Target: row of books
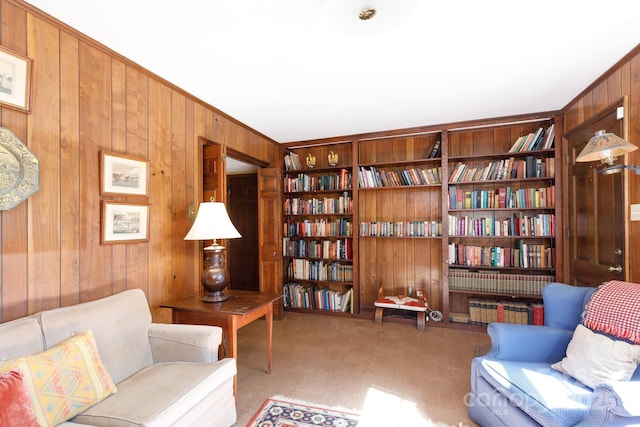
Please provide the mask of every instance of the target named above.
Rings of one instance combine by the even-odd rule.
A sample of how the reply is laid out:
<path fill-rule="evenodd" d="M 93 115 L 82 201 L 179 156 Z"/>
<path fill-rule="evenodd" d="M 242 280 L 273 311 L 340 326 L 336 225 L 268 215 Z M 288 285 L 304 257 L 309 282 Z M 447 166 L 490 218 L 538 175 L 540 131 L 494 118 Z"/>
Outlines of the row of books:
<path fill-rule="evenodd" d="M 485 292 L 516 295 L 527 295 L 538 296 L 542 295 L 542 290 L 545 285 L 555 280 L 554 276 L 550 275 L 518 274 L 514 274 L 495 271 L 474 271 L 454 269 L 449 271 L 449 289 L 452 290 L 478 292 Z"/>
<path fill-rule="evenodd" d="M 463 162 L 459 162 L 450 169 L 449 180 L 450 183 L 461 182 L 472 182 L 502 180 L 513 179 L 538 178 L 544 177 L 551 178 L 555 177 L 555 159 L 552 157 L 543 157 L 527 156 L 521 159 L 513 157 L 499 160 L 491 161 L 485 166 L 475 166 Z"/>
<path fill-rule="evenodd" d="M 298 198 L 286 198 L 284 202 L 284 213 L 287 215 L 300 215 L 323 214 L 333 214 L 352 213 L 352 198 L 348 192 L 344 192 L 343 196 L 337 197 L 330 197 L 306 199 Z"/>
<path fill-rule="evenodd" d="M 555 128 L 553 123 L 545 130 L 541 127 L 535 132 L 524 135 L 516 139 L 509 151 L 510 152 L 519 152 L 541 150 L 551 149 L 554 147 L 555 135 Z"/>
<path fill-rule="evenodd" d="M 555 184 L 547 187 L 514 189 L 510 186 L 500 187 L 494 190 L 464 190 L 458 187 L 450 187 L 448 194 L 448 207 L 451 209 L 480 209 L 503 208 L 511 209 L 516 208 L 551 208 L 555 207 Z"/>
<path fill-rule="evenodd" d="M 352 288 L 342 293 L 341 292 L 325 288 L 320 288 L 316 285 L 305 286 L 299 283 L 288 283 L 283 286 L 284 303 L 284 307 L 314 309 L 343 312 L 351 311 L 353 314 L 352 302 L 353 292 Z"/>
<path fill-rule="evenodd" d="M 514 247 L 506 247 L 496 246 L 488 247 L 450 243 L 449 246 L 448 257 L 449 265 L 481 267 L 492 267 L 537 268 L 542 269 L 555 267 L 555 248 L 542 244 L 534 244 L 524 243 L 521 239 L 517 239 Z"/>
<path fill-rule="evenodd" d="M 284 222 L 284 236 L 319 237 L 339 237 L 352 236 L 353 233 L 352 222 L 345 218 L 339 218 L 334 220 L 322 219 L 295 221 L 288 221 Z"/>
<path fill-rule="evenodd" d="M 487 325 L 495 322 L 499 323 L 524 324 L 540 326 L 544 325 L 544 305 L 541 303 L 527 303 L 519 301 L 506 301 L 470 298 L 469 301 L 469 323 L 476 325 Z"/>
<path fill-rule="evenodd" d="M 360 222 L 359 231 L 359 236 L 380 237 L 423 237 L 442 236 L 442 221 L 390 221 L 386 222 L 378 221 L 372 222 Z"/>
<path fill-rule="evenodd" d="M 388 169 L 379 170 L 372 166 L 368 168 L 364 167 L 360 167 L 358 171 L 358 184 L 360 188 L 392 187 L 439 184 L 441 183 L 441 167 L 426 168 L 392 169 Z"/>
<path fill-rule="evenodd" d="M 324 281 L 343 282 L 353 282 L 353 266 L 350 264 L 344 264 L 337 262 L 328 262 L 320 260 L 312 260 L 296 258 L 289 260 L 287 271 L 287 277 L 299 280 Z"/>
<path fill-rule="evenodd" d="M 293 240 L 288 237 L 283 237 L 283 252 L 284 256 L 295 257 L 303 257 L 346 260 L 351 260 L 353 256 L 352 239 L 323 240 L 319 241 L 314 240 L 310 241 L 306 240 Z"/>
<path fill-rule="evenodd" d="M 351 172 L 346 169 L 340 169 L 339 173 L 332 174 L 312 175 L 305 173 L 299 173 L 294 176 L 284 176 L 284 191 L 288 193 L 299 192 L 324 191 L 335 190 L 348 190 L 352 188 L 351 182 L 352 178 Z"/>
<path fill-rule="evenodd" d="M 521 213 L 514 213 L 509 218 L 503 219 L 488 217 L 482 217 L 478 218 L 467 216 L 458 217 L 454 215 L 448 215 L 448 225 L 450 236 L 478 236 L 501 237 L 513 237 L 530 236 L 551 237 L 555 236 L 555 215 L 541 213 L 533 216 L 525 215 Z"/>

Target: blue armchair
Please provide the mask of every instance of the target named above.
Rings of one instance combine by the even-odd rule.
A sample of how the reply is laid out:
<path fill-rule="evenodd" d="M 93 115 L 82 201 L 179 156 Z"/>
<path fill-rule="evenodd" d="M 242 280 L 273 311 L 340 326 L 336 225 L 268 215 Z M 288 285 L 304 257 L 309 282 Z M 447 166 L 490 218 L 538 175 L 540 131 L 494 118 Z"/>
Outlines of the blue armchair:
<path fill-rule="evenodd" d="M 483 427 L 506 426 L 617 426 L 640 425 L 640 368 L 636 369 L 630 381 L 618 381 L 599 385 L 593 390 L 567 375 L 549 367 L 563 358 L 576 326 L 580 323 L 584 306 L 597 288 L 577 287 L 552 282 L 543 289 L 545 317 L 544 326 L 491 323 L 487 329 L 492 341 L 492 349 L 484 356 L 475 358 L 472 363 L 471 390 L 469 401 L 469 417 Z"/>

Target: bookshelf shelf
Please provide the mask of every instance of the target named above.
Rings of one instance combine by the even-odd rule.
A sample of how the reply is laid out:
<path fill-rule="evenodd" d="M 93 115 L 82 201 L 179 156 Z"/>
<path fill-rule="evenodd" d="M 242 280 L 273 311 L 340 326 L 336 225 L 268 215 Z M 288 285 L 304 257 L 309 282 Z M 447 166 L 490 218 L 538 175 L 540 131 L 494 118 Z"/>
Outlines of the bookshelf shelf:
<path fill-rule="evenodd" d="M 466 294 L 471 295 L 485 296 L 494 297 L 516 299 L 524 299 L 541 300 L 543 296 L 539 295 L 535 295 L 520 293 L 522 294 L 512 293 L 505 293 L 482 291 L 458 290 L 450 290 L 450 293 Z"/>

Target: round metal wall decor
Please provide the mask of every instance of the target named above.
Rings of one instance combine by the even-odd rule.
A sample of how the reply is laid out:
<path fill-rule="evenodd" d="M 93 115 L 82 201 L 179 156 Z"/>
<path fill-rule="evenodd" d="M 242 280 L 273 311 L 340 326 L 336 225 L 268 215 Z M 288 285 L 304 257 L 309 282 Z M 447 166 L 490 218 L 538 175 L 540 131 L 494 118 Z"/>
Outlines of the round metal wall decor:
<path fill-rule="evenodd" d="M 20 141 L 16 135 L 6 128 L 0 128 L 0 210 L 7 210 L 11 209 L 36 192 L 39 188 L 39 161 L 35 155 Z"/>

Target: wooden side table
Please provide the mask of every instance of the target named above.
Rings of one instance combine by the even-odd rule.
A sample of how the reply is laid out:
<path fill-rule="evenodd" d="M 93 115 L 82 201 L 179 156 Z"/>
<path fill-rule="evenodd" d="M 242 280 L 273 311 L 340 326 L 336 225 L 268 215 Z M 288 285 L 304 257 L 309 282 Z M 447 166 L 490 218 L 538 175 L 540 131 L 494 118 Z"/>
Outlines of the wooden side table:
<path fill-rule="evenodd" d="M 189 296 L 162 304 L 159 306 L 172 309 L 172 323 L 211 325 L 221 327 L 223 331 L 223 338 L 227 341 L 226 356 L 237 359 L 237 330 L 246 325 L 264 316 L 266 325 L 266 347 L 267 373 L 271 373 L 272 360 L 273 303 L 282 297 L 282 294 L 232 290 L 224 291 L 230 297 L 226 301 L 215 303 L 203 302 L 198 296 Z M 237 375 L 234 379 L 234 393 L 237 392 Z"/>

